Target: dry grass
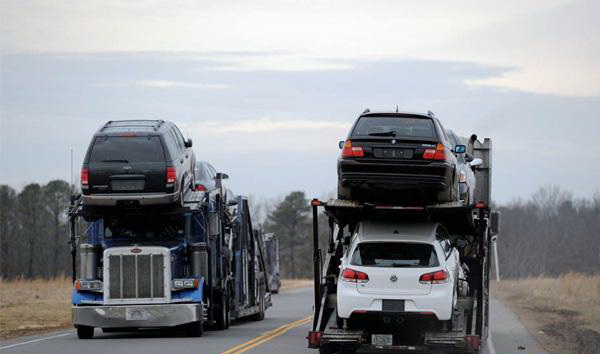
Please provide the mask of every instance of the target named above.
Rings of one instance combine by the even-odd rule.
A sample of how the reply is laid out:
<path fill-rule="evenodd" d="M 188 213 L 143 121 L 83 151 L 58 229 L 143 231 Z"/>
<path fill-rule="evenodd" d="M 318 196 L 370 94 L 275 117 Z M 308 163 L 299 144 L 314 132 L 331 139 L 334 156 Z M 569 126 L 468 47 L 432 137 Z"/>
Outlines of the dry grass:
<path fill-rule="evenodd" d="M 591 276 L 575 273 L 567 273 L 557 278 L 543 277 L 504 281 L 492 283 L 492 293 L 512 308 L 532 334 L 536 336 L 539 342 L 550 352 L 593 352 L 600 348 L 600 275 Z"/>
<path fill-rule="evenodd" d="M 39 333 L 71 326 L 70 310 L 71 304 L 70 292 L 72 284 L 70 278 L 59 278 L 48 280 L 14 280 L 8 281 L 0 279 L 0 339 L 4 339 L 29 334 Z"/>
<path fill-rule="evenodd" d="M 290 289 L 306 288 L 311 287 L 314 285 L 314 281 L 311 279 L 282 279 L 281 291 L 292 290 Z"/>

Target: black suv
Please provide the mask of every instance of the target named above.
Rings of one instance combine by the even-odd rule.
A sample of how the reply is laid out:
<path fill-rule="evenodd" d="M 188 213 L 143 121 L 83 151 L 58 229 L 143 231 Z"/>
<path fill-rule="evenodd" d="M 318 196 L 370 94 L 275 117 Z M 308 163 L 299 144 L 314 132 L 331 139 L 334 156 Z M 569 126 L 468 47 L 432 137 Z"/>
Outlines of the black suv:
<path fill-rule="evenodd" d="M 81 185 L 84 205 L 101 206 L 129 206 L 167 204 L 177 203 L 183 206 L 183 196 L 186 189 L 193 188 L 194 180 L 195 157 L 190 139 L 186 140 L 174 123 L 161 120 L 123 120 L 121 121 L 109 121 L 95 133 L 86 154 L 81 173 Z"/>
<path fill-rule="evenodd" d="M 338 161 L 338 199 L 355 199 L 376 202 L 401 202 L 428 203 L 456 201 L 458 197 L 459 174 L 457 172 L 457 160 L 453 153 L 456 149 L 463 150 L 464 146 L 452 147 L 442 125 L 432 113 L 424 114 L 393 112 L 370 112 L 366 110 L 355 122 L 346 141 L 339 142 L 342 153 Z"/>

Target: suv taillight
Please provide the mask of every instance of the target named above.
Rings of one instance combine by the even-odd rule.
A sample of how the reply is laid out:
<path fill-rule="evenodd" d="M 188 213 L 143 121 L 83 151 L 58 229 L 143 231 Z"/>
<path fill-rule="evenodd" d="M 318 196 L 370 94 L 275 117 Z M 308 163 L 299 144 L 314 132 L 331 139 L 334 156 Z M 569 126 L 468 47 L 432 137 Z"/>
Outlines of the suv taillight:
<path fill-rule="evenodd" d="M 444 145 L 440 143 L 438 143 L 435 149 L 426 149 L 423 154 L 423 159 L 441 160 L 445 160 L 446 158 L 446 149 Z"/>
<path fill-rule="evenodd" d="M 89 183 L 89 172 L 88 168 L 82 168 L 81 171 L 80 179 L 82 187 L 83 186 L 87 186 Z"/>
<path fill-rule="evenodd" d="M 349 139 L 345 141 L 342 151 L 342 157 L 364 157 L 364 152 L 361 146 L 352 146 L 352 142 Z"/>
<path fill-rule="evenodd" d="M 342 279 L 343 281 L 360 283 L 364 283 L 369 281 L 369 278 L 367 274 L 363 272 L 357 271 L 349 268 L 345 268 L 347 269 L 344 269 L 342 275 Z"/>
<path fill-rule="evenodd" d="M 420 276 L 419 281 L 420 283 L 425 284 L 435 284 L 446 283 L 448 280 L 448 275 L 446 271 L 444 270 L 441 270 L 433 272 L 429 273 L 426 273 Z"/>
<path fill-rule="evenodd" d="M 175 183 L 177 177 L 175 168 L 173 167 L 167 167 L 166 174 L 166 182 L 167 184 L 171 184 Z"/>

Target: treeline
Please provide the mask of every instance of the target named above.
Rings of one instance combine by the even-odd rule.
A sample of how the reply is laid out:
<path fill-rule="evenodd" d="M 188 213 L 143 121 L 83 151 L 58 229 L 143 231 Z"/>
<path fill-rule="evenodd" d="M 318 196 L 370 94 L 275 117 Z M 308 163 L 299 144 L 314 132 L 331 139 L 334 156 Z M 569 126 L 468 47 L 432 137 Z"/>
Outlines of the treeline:
<path fill-rule="evenodd" d="M 6 185 L 0 185 L 0 275 L 4 278 L 34 278 L 38 277 L 47 278 L 70 274 L 71 261 L 68 240 L 68 230 L 66 213 L 70 199 L 71 189 L 68 182 L 60 180 L 54 180 L 45 185 L 34 183 L 27 185 L 18 193 L 12 188 Z"/>
<path fill-rule="evenodd" d="M 502 277 L 508 278 L 544 275 L 553 276 L 572 271 L 592 274 L 600 272 L 600 193 L 589 199 L 578 199 L 556 187 L 546 187 L 533 194 L 529 200 L 514 202 L 498 208 L 502 213 L 501 228 L 498 240 L 499 269 Z M 23 277 L 28 278 L 42 277 L 46 278 L 70 274 L 71 261 L 68 242 L 68 228 L 66 212 L 69 204 L 71 188 L 66 181 L 54 180 L 45 185 L 29 184 L 19 192 L 6 185 L 0 185 L 0 276 L 7 278 Z M 261 213 L 266 216 L 262 225 L 265 231 L 277 233 L 280 241 L 280 272 L 284 278 L 311 278 L 313 273 L 312 217 L 308 199 L 303 191 L 293 191 L 273 206 L 264 204 Z M 321 249 L 325 249 L 328 233 L 327 219 L 321 215 L 319 228 Z"/>
<path fill-rule="evenodd" d="M 526 201 L 515 202 L 499 208 L 502 213 L 501 226 L 498 238 L 498 253 L 500 276 L 508 278 L 526 277 L 543 275 L 554 276 L 571 271 L 592 274 L 600 274 L 600 194 L 596 193 L 593 197 L 586 199 L 578 199 L 557 187 L 547 187 L 539 190 Z"/>

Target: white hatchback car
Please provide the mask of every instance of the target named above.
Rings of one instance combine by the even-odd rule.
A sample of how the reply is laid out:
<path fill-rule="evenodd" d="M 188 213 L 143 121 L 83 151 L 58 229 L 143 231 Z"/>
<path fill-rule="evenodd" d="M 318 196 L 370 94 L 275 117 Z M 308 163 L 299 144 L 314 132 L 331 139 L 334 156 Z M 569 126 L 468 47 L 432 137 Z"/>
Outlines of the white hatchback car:
<path fill-rule="evenodd" d="M 457 299 L 459 278 L 464 280 L 464 275 L 457 249 L 451 246 L 448 233 L 439 223 L 432 222 L 412 223 L 396 223 L 368 221 L 359 223 L 351 238 L 350 244 L 342 259 L 340 275 L 337 286 L 337 315 L 341 323 L 344 319 L 361 320 L 361 316 L 380 316 L 385 320 L 394 317 L 400 322 L 400 315 L 407 315 L 413 318 L 427 318 L 450 322 Z"/>

